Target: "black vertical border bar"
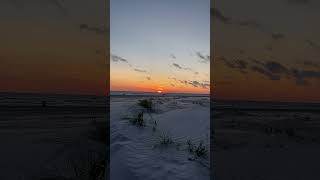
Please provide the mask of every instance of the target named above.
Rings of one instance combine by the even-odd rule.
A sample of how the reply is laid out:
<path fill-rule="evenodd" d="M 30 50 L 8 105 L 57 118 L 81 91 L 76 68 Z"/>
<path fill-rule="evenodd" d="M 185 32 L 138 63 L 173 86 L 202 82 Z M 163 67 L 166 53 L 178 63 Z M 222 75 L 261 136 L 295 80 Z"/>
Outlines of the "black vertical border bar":
<path fill-rule="evenodd" d="M 210 178 L 211 180 L 215 179 L 214 176 L 214 157 L 213 150 L 214 142 L 213 144 L 214 138 L 214 119 L 213 115 L 214 99 L 213 94 L 214 90 L 213 85 L 213 72 L 214 68 L 213 63 L 213 57 L 214 52 L 213 51 L 214 47 L 213 42 L 214 35 L 213 30 L 212 16 L 213 2 L 215 0 L 210 0 L 210 22 Z"/>

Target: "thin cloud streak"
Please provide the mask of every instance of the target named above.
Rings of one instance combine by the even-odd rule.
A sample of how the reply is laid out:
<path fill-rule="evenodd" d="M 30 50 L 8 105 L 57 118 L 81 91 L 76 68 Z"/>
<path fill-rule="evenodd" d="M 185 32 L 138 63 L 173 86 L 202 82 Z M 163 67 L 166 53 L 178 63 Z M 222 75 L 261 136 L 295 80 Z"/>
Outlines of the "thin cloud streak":
<path fill-rule="evenodd" d="M 99 27 L 97 26 L 98 27 L 92 26 L 87 25 L 89 24 L 80 24 L 79 26 L 80 30 L 84 31 L 95 32 L 97 34 L 105 34 L 106 32 L 106 28 L 103 26 L 105 25 L 103 25 Z"/>
<path fill-rule="evenodd" d="M 233 18 L 227 16 L 222 13 L 219 9 L 215 8 L 211 8 L 211 16 L 215 19 L 227 25 L 232 24 L 244 27 L 255 29 L 260 32 L 268 34 L 271 38 L 275 40 L 279 40 L 285 38 L 285 35 L 281 33 L 275 32 L 270 31 L 270 30 L 260 23 L 254 20 L 237 20 Z"/>
<path fill-rule="evenodd" d="M 224 57 L 219 57 L 215 59 L 222 61 L 226 67 L 237 70 L 243 73 L 244 72 L 248 73 L 250 69 L 250 71 L 258 73 L 270 80 L 276 81 L 281 80 L 284 78 L 289 79 L 293 79 L 297 85 L 311 85 L 311 83 L 307 80 L 310 79 L 320 79 L 320 71 L 318 70 L 307 70 L 288 67 L 280 63 L 273 60 L 271 60 L 263 62 L 258 60 L 254 58 L 248 58 L 248 62 L 247 60 L 238 60 L 232 61 L 228 60 Z M 312 66 L 316 68 L 315 63 L 311 63 Z M 308 63 L 310 66 L 310 62 Z"/>
<path fill-rule="evenodd" d="M 142 69 L 134 68 L 134 71 L 141 73 L 147 73 L 147 71 Z"/>
<path fill-rule="evenodd" d="M 198 62 L 205 63 L 209 63 L 210 61 L 210 56 L 208 55 L 204 55 L 200 52 L 196 52 L 196 56 L 201 60 Z"/>

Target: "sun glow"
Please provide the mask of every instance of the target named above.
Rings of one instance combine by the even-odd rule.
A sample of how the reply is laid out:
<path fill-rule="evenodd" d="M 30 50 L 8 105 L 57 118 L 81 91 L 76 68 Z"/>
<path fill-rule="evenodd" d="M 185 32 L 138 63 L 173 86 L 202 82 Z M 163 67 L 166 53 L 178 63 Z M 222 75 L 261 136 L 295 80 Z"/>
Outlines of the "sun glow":
<path fill-rule="evenodd" d="M 161 94 L 163 92 L 160 90 L 158 90 L 157 93 Z"/>

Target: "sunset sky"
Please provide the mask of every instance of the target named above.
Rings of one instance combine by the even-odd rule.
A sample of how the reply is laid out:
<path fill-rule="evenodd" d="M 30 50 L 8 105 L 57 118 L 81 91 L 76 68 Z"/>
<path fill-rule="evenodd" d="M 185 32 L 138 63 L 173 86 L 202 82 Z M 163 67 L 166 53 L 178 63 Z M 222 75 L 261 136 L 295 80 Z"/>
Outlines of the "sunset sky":
<path fill-rule="evenodd" d="M 212 85 L 211 94 L 218 99 L 266 100 L 285 101 L 320 101 L 320 22 L 320 2 L 315 0 L 249 0 L 235 1 L 231 0 L 213 1 L 210 9 L 208 0 L 110 0 L 111 25 L 110 34 L 110 89 L 116 91 L 129 91 L 209 93 L 210 77 Z M 2 23 L 0 30 L 0 92 L 26 92 L 76 94 L 105 94 L 108 84 L 108 58 L 106 19 L 106 5 L 104 1 L 70 0 L 31 0 L 27 2 L 20 0 L 6 0 L 0 2 L 0 19 Z M 210 16 L 212 31 L 210 35 Z M 210 48 L 212 53 L 210 62 Z"/>
<path fill-rule="evenodd" d="M 0 92 L 17 92 L 48 93 L 71 94 L 88 94 L 99 95 L 106 94 L 108 73 L 107 71 L 106 38 L 107 33 L 105 29 L 106 15 L 106 5 L 104 1 L 68 0 L 69 1 L 57 0 L 32 0 L 28 1 L 18 0 L 5 0 L 0 2 L 0 19 L 1 23 L 0 34 Z"/>
<path fill-rule="evenodd" d="M 313 0 L 265 0 L 261 1 L 251 0 L 233 1 L 235 0 L 225 0 L 221 1 L 215 1 L 211 4 L 212 42 L 211 47 L 213 62 L 211 62 L 212 92 L 214 98 L 221 99 L 257 100 L 280 101 L 295 101 L 320 102 L 320 23 L 318 23 L 320 16 L 320 2 Z"/>
<path fill-rule="evenodd" d="M 135 91 L 154 92 L 161 91 L 167 93 L 173 92 L 196 93 L 209 93 L 210 79 L 209 45 L 210 41 L 210 0 L 186 0 L 182 1 L 178 0 L 111 0 L 111 26 L 110 33 L 111 63 L 110 72 L 111 82 L 110 86 L 112 91 Z"/>

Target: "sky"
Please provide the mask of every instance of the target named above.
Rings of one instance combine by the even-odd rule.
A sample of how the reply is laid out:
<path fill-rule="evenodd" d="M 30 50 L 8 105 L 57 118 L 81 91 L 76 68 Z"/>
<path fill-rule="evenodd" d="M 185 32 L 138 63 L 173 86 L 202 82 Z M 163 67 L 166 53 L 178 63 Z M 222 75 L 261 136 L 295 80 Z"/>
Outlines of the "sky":
<path fill-rule="evenodd" d="M 315 0 L 244 0 L 240 1 L 228 0 L 214 1 L 211 5 L 211 24 L 212 28 L 211 37 L 212 39 L 210 48 L 212 52 L 211 72 L 212 88 L 212 96 L 217 99 L 241 100 L 284 101 L 320 102 L 320 23 L 318 23 L 320 16 L 320 2 Z"/>
<path fill-rule="evenodd" d="M 76 94 L 101 95 L 105 94 L 108 88 L 107 84 L 108 74 L 107 69 L 108 65 L 107 58 L 107 41 L 106 36 L 108 33 L 105 27 L 106 23 L 106 5 L 104 1 L 68 0 L 31 0 L 27 1 L 21 0 L 2 0 L 0 3 L 0 19 L 1 23 L 0 34 L 0 92 L 48 93 L 63 94 Z"/>
<path fill-rule="evenodd" d="M 110 85 L 111 91 L 134 91 L 151 92 L 176 93 L 209 93 L 210 85 L 210 5 L 210 0 L 183 0 L 164 0 L 110 0 L 111 9 L 110 24 L 111 22 L 110 37 L 111 60 L 110 65 Z"/>
<path fill-rule="evenodd" d="M 214 98 L 223 99 L 320 102 L 320 23 L 320 2 L 315 0 L 249 0 L 235 1 L 231 0 L 213 1 L 209 9 L 209 0 L 183 0 L 158 0 L 111 0 L 110 58 L 110 90 L 150 91 L 208 93 L 211 79 L 211 93 Z M 69 0 L 2 0 L 0 4 L 0 19 L 1 23 L 0 34 L 0 92 L 23 92 L 77 94 L 105 94 L 108 88 L 109 80 L 108 43 L 107 13 L 105 1 Z M 210 17 L 212 31 L 210 32 Z"/>

